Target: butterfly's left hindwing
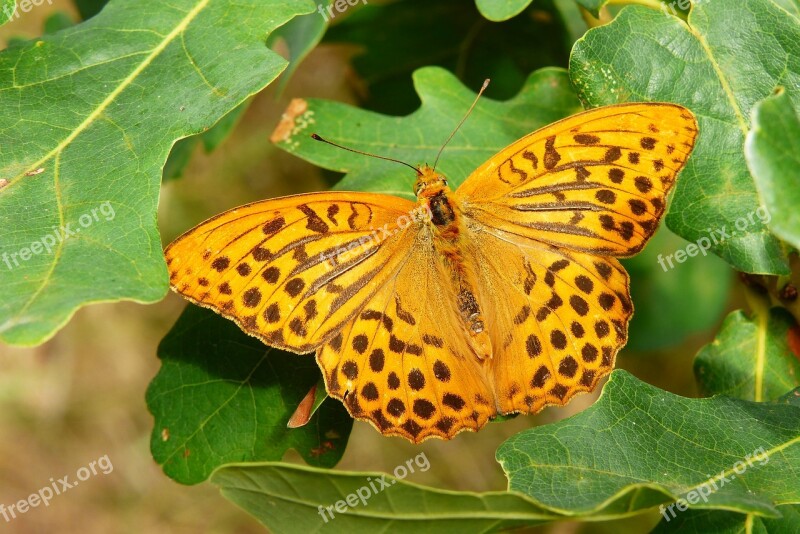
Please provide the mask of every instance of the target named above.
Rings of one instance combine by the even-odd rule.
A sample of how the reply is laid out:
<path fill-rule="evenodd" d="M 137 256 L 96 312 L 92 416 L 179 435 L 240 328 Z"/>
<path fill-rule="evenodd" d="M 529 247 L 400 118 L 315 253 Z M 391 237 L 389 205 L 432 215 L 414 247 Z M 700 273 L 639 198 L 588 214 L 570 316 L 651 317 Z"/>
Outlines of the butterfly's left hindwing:
<path fill-rule="evenodd" d="M 476 170 L 458 189 L 455 195 L 461 202 L 468 216 L 488 227 L 499 227 L 540 242 L 606 256 L 629 256 L 639 251 L 655 231 L 667 205 L 668 194 L 691 152 L 697 135 L 697 123 L 688 109 L 672 104 L 639 103 L 603 107 L 581 113 L 555 123 L 520 139 L 504 149 Z"/>

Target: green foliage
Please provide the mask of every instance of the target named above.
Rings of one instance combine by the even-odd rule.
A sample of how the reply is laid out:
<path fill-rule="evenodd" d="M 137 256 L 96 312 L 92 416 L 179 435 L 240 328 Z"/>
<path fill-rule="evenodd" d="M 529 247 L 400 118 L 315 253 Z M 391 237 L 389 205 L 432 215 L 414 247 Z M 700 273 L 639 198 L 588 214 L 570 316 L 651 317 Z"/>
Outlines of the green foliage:
<path fill-rule="evenodd" d="M 631 294 L 635 307 L 635 312 L 630 324 L 630 335 L 626 348 L 636 350 L 653 350 L 676 345 L 682 342 L 691 334 L 704 331 L 715 325 L 724 312 L 726 296 L 730 288 L 732 273 L 725 263 L 716 256 L 698 256 L 692 259 L 691 265 L 674 263 L 671 269 L 665 258 L 686 246 L 686 242 L 662 226 L 640 254 L 622 262 L 630 276 Z M 686 302 L 693 302 L 687 307 Z"/>
<path fill-rule="evenodd" d="M 284 88 L 301 62 L 321 40 L 327 26 L 326 20 L 314 12 L 294 18 L 271 33 L 267 41 L 268 46 L 273 49 L 279 46 L 285 46 L 288 50 L 288 65 L 279 78 L 278 87 Z M 176 142 L 163 169 L 163 181 L 181 177 L 196 148 L 201 144 L 205 153 L 211 153 L 224 141 L 233 130 L 247 108 L 249 101 L 245 101 L 224 116 L 205 132 L 182 139 Z M 329 0 L 316 0 L 317 5 L 327 5 Z"/>
<path fill-rule="evenodd" d="M 303 60 L 316 46 L 322 39 L 328 26 L 328 20 L 315 11 L 306 15 L 302 15 L 294 18 L 271 34 L 268 39 L 267 43 L 272 48 L 279 44 L 284 44 L 288 49 L 288 58 L 289 64 L 279 80 L 279 88 L 283 90 L 291 77 Z M 317 7 L 325 7 L 331 4 L 333 0 L 314 0 Z"/>
<path fill-rule="evenodd" d="M 704 534 L 712 532 L 716 534 L 738 534 L 746 532 L 756 534 L 790 534 L 796 532 L 797 527 L 800 523 L 800 509 L 796 506 L 783 506 L 779 508 L 782 517 L 770 518 L 727 512 L 700 510 L 689 510 L 668 521 L 664 518 L 651 534 L 668 534 L 672 533 L 699 534 Z"/>
<path fill-rule="evenodd" d="M 481 14 L 488 19 L 494 21 L 502 21 L 514 17 L 520 13 L 530 4 L 532 0 L 476 0 L 476 4 Z"/>
<path fill-rule="evenodd" d="M 692 243 L 714 230 L 727 229 L 732 236 L 713 247 L 714 252 L 739 270 L 756 273 L 789 274 L 785 252 L 767 227 L 757 221 L 740 229 L 735 226 L 737 220 L 748 217 L 759 208 L 760 202 L 745 161 L 743 144 L 750 127 L 749 114 L 754 105 L 772 92 L 776 85 L 784 84 L 796 107 L 800 104 L 800 24 L 770 0 L 715 0 L 696 4 L 686 23 L 663 12 L 636 6 L 624 8 L 610 24 L 591 30 L 575 45 L 570 63 L 570 74 L 582 98 L 590 107 L 632 100 L 669 101 L 689 107 L 697 116 L 700 128 L 699 140 L 676 188 L 667 220 L 669 228 Z"/>
<path fill-rule="evenodd" d="M 259 460 L 281 460 L 288 449 L 296 449 L 309 464 L 328 467 L 335 465 L 342 456 L 353 423 L 342 404 L 332 399 L 325 400 L 308 424 L 297 430 L 287 429 L 287 423 L 302 399 L 320 379 L 320 373 L 312 355 L 298 356 L 264 346 L 260 341 L 245 334 L 233 323 L 205 309 L 189 306 L 158 348 L 163 365 L 147 391 L 148 406 L 155 419 L 151 443 L 153 457 L 169 476 L 182 483 L 193 484 L 206 480 L 213 469 L 225 463 Z"/>
<path fill-rule="evenodd" d="M 108 0 L 75 0 L 74 3 L 83 20 L 86 20 L 98 14 L 108 2 Z"/>
<path fill-rule="evenodd" d="M 150 303 L 163 298 L 168 285 L 155 216 L 162 168 L 174 140 L 204 130 L 278 75 L 287 62 L 263 46 L 264 35 L 300 13 L 311 11 L 312 2 L 284 1 L 231 3 L 211 0 L 170 4 L 151 1 L 110 3 L 98 15 L 81 24 L 0 53 L 0 107 L 6 111 L 0 116 L 0 147 L 14 146 L 14 151 L 0 151 L 0 172 L 10 183 L 0 191 L 0 227 L 16 229 L 0 242 L 0 254 L 19 255 L 0 286 L 0 340 L 19 345 L 31 345 L 49 338 L 82 304 L 127 299 Z M 50 251 L 34 244 L 52 236 L 55 226 L 81 233 L 50 246 Z M 80 221 L 105 204 L 113 214 L 113 224 L 102 216 L 83 226 Z M 103 56 L 95 53 L 102 42 Z M 229 18 L 237 23 L 219 24 Z"/>
<path fill-rule="evenodd" d="M 756 403 L 725 397 L 706 399 L 685 399 L 641 382 L 625 371 L 615 370 L 606 385 L 600 398 L 593 406 L 564 421 L 526 430 L 512 437 L 497 450 L 497 457 L 510 479 L 510 489 L 526 494 L 551 507 L 579 514 L 613 515 L 646 509 L 704 489 L 709 491 L 696 507 L 733 510 L 767 516 L 777 516 L 775 505 L 800 500 L 800 472 L 792 469 L 800 460 L 800 408 L 784 404 Z"/>
<path fill-rule="evenodd" d="M 202 133 L 178 140 L 173 146 L 163 167 L 162 176 L 164 181 L 181 177 L 196 148 L 201 144 L 206 154 L 210 153 L 220 145 L 232 131 L 247 108 L 248 101 L 245 101 L 221 118 L 218 122 Z"/>
<path fill-rule="evenodd" d="M 369 4 L 359 8 L 341 23 L 333 26 L 325 38 L 327 42 L 351 44 L 359 47 L 352 64 L 364 84 L 368 96 L 362 105 L 367 109 L 393 114 L 406 114 L 417 108 L 419 101 L 415 96 L 411 76 L 415 70 L 428 66 L 440 66 L 456 74 L 461 81 L 473 89 L 478 88 L 487 77 L 493 80 L 485 94 L 490 98 L 507 99 L 517 93 L 531 72 L 542 67 L 566 64 L 572 41 L 564 38 L 568 21 L 556 10 L 551 1 L 537 2 L 542 15 L 536 18 L 524 14 L 502 23 L 490 23 L 469 3 L 462 0 L 405 0 L 385 5 Z M 373 31 L 380 26 L 381 32 Z"/>
<path fill-rule="evenodd" d="M 448 532 L 489 532 L 525 525 L 533 525 L 559 518 L 561 514 L 538 505 L 524 496 L 513 492 L 494 492 L 486 493 L 450 492 L 416 485 L 383 473 L 338 472 L 279 463 L 228 465 L 214 472 L 210 481 L 220 487 L 223 495 L 252 514 L 273 532 L 414 532 L 425 533 Z M 325 520 L 318 507 L 334 506 L 340 501 L 347 503 L 348 494 L 357 496 L 360 489 L 363 501 L 351 497 L 352 506 L 340 505 L 341 513 L 335 509 L 325 512 Z M 285 511 L 278 515 L 274 510 Z"/>
<path fill-rule="evenodd" d="M 150 451 L 167 476 L 185 485 L 210 480 L 230 499 L 275 532 L 339 531 L 491 532 L 567 519 L 597 522 L 639 515 L 656 521 L 660 510 L 708 488 L 710 479 L 720 486 L 673 516 L 663 515 L 654 532 L 795 532 L 800 526 L 800 343 L 796 306 L 787 295 L 749 295 L 747 311 L 727 307 L 735 270 L 764 274 L 769 286 L 790 287 L 797 281 L 795 250 L 800 244 L 800 118 L 800 3 L 796 0 L 711 0 L 670 16 L 656 0 L 630 0 L 635 6 L 603 8 L 607 0 L 423 0 L 355 5 L 331 22 L 314 11 L 332 0 L 179 0 L 175 2 L 75 0 L 83 22 L 76 25 L 62 13 L 48 17 L 41 38 L 14 42 L 0 57 L 0 340 L 17 345 L 37 345 L 52 336 L 81 305 L 127 299 L 152 303 L 164 297 L 168 282 L 155 219 L 161 181 L 180 176 L 199 147 L 212 152 L 236 129 L 254 95 L 279 78 L 276 94 L 288 89 L 288 79 L 319 44 L 348 45 L 362 99 L 355 105 L 308 97 L 276 146 L 342 176 L 336 189 L 381 192 L 412 199 L 413 172 L 401 165 L 340 150 L 310 139 L 311 132 L 350 147 L 418 164 L 431 163 L 487 76 L 493 83 L 443 154 L 438 167 L 456 188 L 476 167 L 513 140 L 583 108 L 628 101 L 668 101 L 688 106 L 698 118 L 701 136 L 673 196 L 666 224 L 641 254 L 625 261 L 636 311 L 628 344 L 643 365 L 656 348 L 670 357 L 664 383 L 689 370 L 691 353 L 683 358 L 677 346 L 691 339 L 707 343 L 694 358 L 695 379 L 705 399 L 686 399 L 615 370 L 595 405 L 567 419 L 525 430 L 507 439 L 495 452 L 509 483 L 508 490 L 472 494 L 416 485 L 400 476 L 385 476 L 387 486 L 326 521 L 318 509 L 336 505 L 383 474 L 331 471 L 344 454 L 353 424 L 340 402 L 326 397 L 314 357 L 272 350 L 211 311 L 189 306 L 158 347 L 162 367 L 146 393 L 154 421 Z M 732 234 L 705 254 L 666 269 L 662 259 L 721 228 Z M 318 385 L 308 425 L 289 430 L 287 422 L 314 385 Z M 54 228 L 69 226 L 76 234 L 44 247 Z M 287 463 L 294 454 L 313 467 Z"/>
<path fill-rule="evenodd" d="M 43 31 L 44 34 L 54 34 L 61 30 L 68 28 L 74 24 L 69 14 L 60 11 L 54 13 L 45 20 Z"/>
<path fill-rule="evenodd" d="M 0 25 L 4 24 L 9 21 L 13 19 L 16 7 L 16 0 L 2 0 L 0 3 Z"/>
<path fill-rule="evenodd" d="M 749 318 L 740 310 L 732 313 L 726 318 L 716 339 L 699 352 L 695 361 L 695 373 L 702 390 L 708 394 L 722 394 L 744 399 L 760 401 L 774 400 L 800 385 L 800 358 L 792 352 L 789 342 L 790 329 L 796 324 L 795 319 L 783 308 L 768 308 L 764 306 L 758 308 L 754 318 Z"/>
<path fill-rule="evenodd" d="M 769 224 L 775 234 L 796 248 L 800 248 L 800 195 L 798 188 L 800 184 L 800 122 L 793 106 L 788 92 L 783 89 L 757 104 L 753 111 L 753 128 L 748 134 L 745 150 L 749 166 L 762 200 L 769 212 L 775 214 Z M 800 100 L 800 94 L 795 99 Z"/>
<path fill-rule="evenodd" d="M 407 117 L 388 117 L 331 101 L 308 99 L 308 110 L 295 122 L 295 128 L 278 146 L 315 164 L 329 169 L 348 173 L 335 187 L 342 190 L 377 191 L 413 199 L 414 172 L 395 163 L 365 157 L 318 143 L 309 137 L 315 132 L 328 139 L 361 150 L 382 154 L 414 164 L 428 163 L 432 164 L 440 147 L 475 98 L 475 93 L 461 84 L 452 74 L 440 68 L 429 67 L 415 72 L 413 78 L 422 106 Z M 472 170 L 504 146 L 532 130 L 574 113 L 581 108 L 571 88 L 565 71 L 551 68 L 533 72 L 518 95 L 506 102 L 480 101 L 471 116 L 448 146 L 440 160 L 438 167 L 455 187 L 465 180 Z"/>
<path fill-rule="evenodd" d="M 386 485 L 378 484 L 370 491 L 369 482 L 383 478 L 380 473 L 342 473 L 273 463 L 225 466 L 210 477 L 228 498 L 253 514 L 273 531 L 346 531 L 367 532 L 379 527 L 390 532 L 439 532 L 448 527 L 460 532 L 492 532 L 522 524 L 531 525 L 560 518 L 591 517 L 608 519 L 627 515 L 698 492 L 699 508 L 753 513 L 765 519 L 778 517 L 776 504 L 800 499 L 800 477 L 790 467 L 800 461 L 800 407 L 777 404 L 760 404 L 721 397 L 699 400 L 681 398 L 639 381 L 624 371 L 614 371 L 598 403 L 581 413 L 561 422 L 524 431 L 503 443 L 496 456 L 510 479 L 510 489 L 505 493 L 445 492 L 396 479 L 406 475 L 403 471 L 383 476 Z M 320 510 L 356 494 L 363 487 L 364 501 L 353 498 L 345 510 L 324 517 Z M 287 514 L 274 514 L 275 509 L 287 510 Z M 407 466 L 417 465 L 418 456 Z"/>
<path fill-rule="evenodd" d="M 530 5 L 533 0 L 476 0 L 476 4 L 481 14 L 488 19 L 494 21 L 504 21 L 517 15 Z M 609 2 L 609 0 L 574 0 L 580 5 L 588 11 L 595 17 L 599 15 L 599 9 Z"/>

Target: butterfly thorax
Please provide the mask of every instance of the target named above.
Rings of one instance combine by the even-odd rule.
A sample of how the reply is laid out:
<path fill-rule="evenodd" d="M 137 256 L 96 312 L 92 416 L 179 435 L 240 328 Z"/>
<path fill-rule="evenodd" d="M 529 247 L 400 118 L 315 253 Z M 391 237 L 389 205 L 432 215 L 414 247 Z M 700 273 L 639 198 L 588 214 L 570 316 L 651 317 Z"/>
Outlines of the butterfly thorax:
<path fill-rule="evenodd" d="M 437 251 L 438 257 L 442 258 L 452 281 L 452 285 L 459 311 L 476 352 L 482 359 L 491 357 L 492 351 L 490 340 L 486 331 L 481 307 L 476 295 L 477 280 L 476 275 L 469 267 L 463 255 L 464 245 L 460 242 L 464 239 L 463 220 L 460 208 L 453 196 L 445 177 L 424 165 L 420 170 L 420 174 L 415 185 L 415 191 L 421 207 L 425 208 L 430 217 L 429 222 L 433 236 L 433 244 Z"/>
<path fill-rule="evenodd" d="M 421 205 L 430 215 L 430 222 L 434 225 L 437 235 L 449 241 L 455 241 L 459 234 L 459 220 L 452 196 L 452 192 L 445 177 L 429 167 L 423 165 L 419 170 L 419 175 L 415 185 L 415 193 Z"/>

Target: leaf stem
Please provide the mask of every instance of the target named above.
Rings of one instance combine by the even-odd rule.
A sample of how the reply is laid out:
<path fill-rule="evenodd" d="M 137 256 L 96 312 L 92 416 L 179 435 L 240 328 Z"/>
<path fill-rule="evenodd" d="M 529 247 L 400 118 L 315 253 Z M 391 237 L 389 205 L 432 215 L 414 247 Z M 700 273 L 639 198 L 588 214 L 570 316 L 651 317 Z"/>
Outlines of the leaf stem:
<path fill-rule="evenodd" d="M 754 402 L 763 402 L 764 376 L 764 370 L 766 362 L 766 350 L 767 334 L 770 311 L 770 304 L 769 297 L 757 291 L 750 287 L 745 287 L 745 298 L 749 306 L 753 312 L 757 321 L 757 332 L 755 365 L 754 388 Z"/>
<path fill-rule="evenodd" d="M 590 29 L 604 25 L 610 22 L 613 18 L 605 7 L 600 8 L 599 13 L 599 17 L 594 17 L 588 10 L 579 5 L 582 17 L 588 28 Z"/>

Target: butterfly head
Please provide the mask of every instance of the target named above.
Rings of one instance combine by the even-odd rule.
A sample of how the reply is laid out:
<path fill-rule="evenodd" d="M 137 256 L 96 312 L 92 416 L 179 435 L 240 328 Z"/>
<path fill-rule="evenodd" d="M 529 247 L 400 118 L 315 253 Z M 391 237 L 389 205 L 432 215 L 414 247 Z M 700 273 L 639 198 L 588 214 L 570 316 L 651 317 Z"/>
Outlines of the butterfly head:
<path fill-rule="evenodd" d="M 415 195 L 420 199 L 433 197 L 444 192 L 449 193 L 450 191 L 447 180 L 442 174 L 427 166 L 421 166 L 418 172 L 418 176 L 414 188 Z"/>

